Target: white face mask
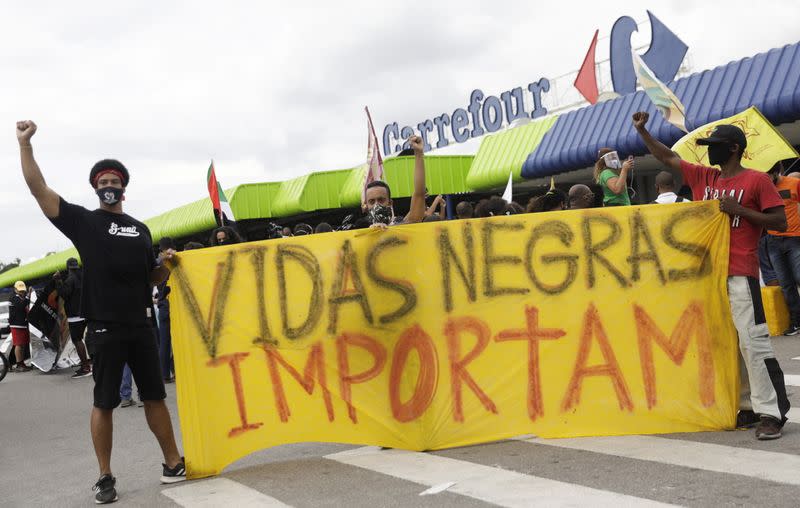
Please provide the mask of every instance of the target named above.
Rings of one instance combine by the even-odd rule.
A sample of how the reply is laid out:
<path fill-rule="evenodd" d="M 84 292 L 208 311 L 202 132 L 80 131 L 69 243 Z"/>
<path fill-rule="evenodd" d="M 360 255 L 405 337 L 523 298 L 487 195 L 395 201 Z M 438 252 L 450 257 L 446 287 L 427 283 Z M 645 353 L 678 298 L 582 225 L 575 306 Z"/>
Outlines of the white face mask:
<path fill-rule="evenodd" d="M 603 155 L 603 159 L 607 167 L 611 169 L 621 169 L 622 165 L 617 151 L 613 151 Z"/>

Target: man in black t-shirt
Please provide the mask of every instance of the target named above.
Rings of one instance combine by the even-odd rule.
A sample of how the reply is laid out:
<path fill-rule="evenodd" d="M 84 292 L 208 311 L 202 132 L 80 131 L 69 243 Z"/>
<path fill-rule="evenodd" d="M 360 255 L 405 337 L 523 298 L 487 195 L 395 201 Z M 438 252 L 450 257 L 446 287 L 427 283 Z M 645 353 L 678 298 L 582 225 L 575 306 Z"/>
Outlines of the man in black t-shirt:
<path fill-rule="evenodd" d="M 94 402 L 91 417 L 91 433 L 101 475 L 94 487 L 96 503 L 102 504 L 116 501 L 115 479 L 111 472 L 110 463 L 112 444 L 113 410 L 120 402 L 119 391 L 124 365 L 129 364 L 145 405 L 146 419 L 162 450 L 164 457 L 162 483 L 174 483 L 185 479 L 184 461 L 177 449 L 169 412 L 165 402 L 165 391 L 161 372 L 156 338 L 150 322 L 152 285 L 165 281 L 170 271 L 162 262 L 172 257 L 175 251 L 168 251 L 155 258 L 151 249 L 152 241 L 147 226 L 122 212 L 122 202 L 129 179 L 128 170 L 117 160 L 102 160 L 91 169 L 89 180 L 100 200 L 100 208 L 92 211 L 67 202 L 48 187 L 33 156 L 31 138 L 36 131 L 36 125 L 29 120 L 16 123 L 23 175 L 30 190 L 46 217 L 71 240 L 79 252 L 84 266 L 80 313 L 87 321 L 86 346 L 93 358 Z"/>

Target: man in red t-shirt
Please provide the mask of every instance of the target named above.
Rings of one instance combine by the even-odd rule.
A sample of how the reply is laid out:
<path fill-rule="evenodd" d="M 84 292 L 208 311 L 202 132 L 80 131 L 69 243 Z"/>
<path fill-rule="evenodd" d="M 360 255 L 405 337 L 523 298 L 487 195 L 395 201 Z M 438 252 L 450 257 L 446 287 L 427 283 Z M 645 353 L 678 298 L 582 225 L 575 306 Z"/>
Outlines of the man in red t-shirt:
<path fill-rule="evenodd" d="M 798 202 L 800 202 L 800 179 L 783 176 L 783 165 L 779 160 L 768 173 L 785 205 L 785 212 L 788 228 L 784 231 L 769 230 L 766 239 L 770 261 L 775 272 L 790 312 L 791 324 L 783 335 L 792 336 L 800 333 L 800 297 L 797 286 L 800 282 L 800 215 L 798 211 Z"/>
<path fill-rule="evenodd" d="M 731 217 L 729 265 L 727 288 L 734 324 L 738 334 L 740 353 L 740 376 L 742 383 L 737 427 L 758 425 L 755 434 L 759 440 L 779 439 L 790 406 L 786 393 L 783 374 L 773 352 L 763 308 L 758 277 L 758 262 L 757 247 L 763 229 L 785 231 L 787 226 L 783 202 L 767 174 L 741 167 L 741 158 L 748 142 L 742 130 L 732 125 L 717 125 L 709 137 L 697 140 L 697 144 L 708 146 L 709 162 L 722 170 L 682 161 L 679 156 L 653 137 L 645 127 L 650 114 L 639 111 L 633 115 L 633 124 L 651 154 L 673 172 L 682 174 L 684 183 L 692 189 L 694 200 L 719 200 L 720 210 Z"/>

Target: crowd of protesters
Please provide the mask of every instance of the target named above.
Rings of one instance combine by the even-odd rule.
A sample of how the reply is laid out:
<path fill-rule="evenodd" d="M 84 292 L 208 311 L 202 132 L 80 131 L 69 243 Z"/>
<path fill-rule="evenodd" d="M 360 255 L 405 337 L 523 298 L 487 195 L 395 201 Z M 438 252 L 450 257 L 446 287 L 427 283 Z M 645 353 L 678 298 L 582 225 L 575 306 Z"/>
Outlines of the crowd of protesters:
<path fill-rule="evenodd" d="M 135 379 L 148 420 L 164 454 L 162 482 L 171 483 L 185 479 L 183 458 L 179 455 L 166 406 L 164 384 L 175 381 L 171 347 L 168 262 L 178 249 L 174 239 L 164 237 L 154 246 L 147 226 L 123 213 L 121 202 L 130 177 L 126 168 L 116 160 L 102 160 L 93 167 L 89 179 L 101 205 L 93 212 L 67 202 L 47 186 L 32 155 L 30 141 L 37 128 L 32 122 L 19 122 L 17 127 L 24 178 L 45 216 L 74 243 L 86 264 L 82 273 L 76 259 L 70 259 L 55 289 L 65 304 L 70 333 L 81 363 L 73 378 L 93 375 L 95 382 L 92 434 L 101 474 L 95 486 L 97 503 L 116 501 L 116 481 L 110 470 L 112 409 L 133 405 L 131 378 Z M 743 168 L 740 163 L 747 141 L 742 131 L 731 125 L 717 126 L 710 136 L 697 142 L 709 146 L 709 160 L 722 171 L 685 162 L 647 132 L 647 113 L 635 113 L 632 122 L 651 154 L 667 168 L 655 177 L 656 205 L 679 203 L 690 200 L 676 191 L 676 175 L 690 188 L 694 199 L 719 199 L 721 211 L 731 216 L 730 256 L 728 295 L 742 355 L 742 379 L 750 386 L 742 391 L 737 426 L 756 426 L 757 439 L 778 439 L 789 408 L 782 372 L 772 350 L 759 292 L 759 261 L 764 282 L 781 286 L 791 313 L 791 325 L 785 335 L 800 334 L 800 213 L 800 179 L 785 174 L 780 162 L 766 174 Z M 386 228 L 399 224 L 493 217 L 519 214 L 632 205 L 628 181 L 635 166 L 632 156 L 623 161 L 613 148 L 600 149 L 594 169 L 594 188 L 602 191 L 602 202 L 590 186 L 576 183 L 565 192 L 551 183 L 550 188 L 522 204 L 494 196 L 474 202 L 458 201 L 453 214 L 447 208 L 448 199 L 436 195 L 428 207 L 422 139 L 414 136 L 408 141 L 415 158 L 414 185 L 408 214 L 396 217 L 389 185 L 379 180 L 367 184 L 361 212 L 346 216 L 340 225 L 297 223 L 293 227 L 268 224 L 268 239 L 302 236 L 364 228 Z M 26 318 L 29 289 L 19 280 L 11 304 L 10 321 L 17 358 L 16 372 L 30 370 L 21 360 L 20 349 L 28 343 Z M 188 241 L 183 250 L 230 245 L 246 241 L 233 223 L 213 230 L 206 245 Z"/>

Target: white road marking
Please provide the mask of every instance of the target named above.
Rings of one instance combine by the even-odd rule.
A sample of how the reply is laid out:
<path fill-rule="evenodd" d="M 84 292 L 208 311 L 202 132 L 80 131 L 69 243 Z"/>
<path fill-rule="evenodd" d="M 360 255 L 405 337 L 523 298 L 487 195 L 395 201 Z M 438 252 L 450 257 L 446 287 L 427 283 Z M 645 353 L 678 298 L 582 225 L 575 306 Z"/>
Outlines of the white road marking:
<path fill-rule="evenodd" d="M 794 423 L 800 423 L 800 408 L 790 408 L 786 416 L 787 416 L 789 422 Z"/>
<path fill-rule="evenodd" d="M 447 482 L 430 488 L 424 491 L 419 494 L 421 496 L 438 494 L 448 489 L 458 482 Z"/>
<path fill-rule="evenodd" d="M 538 444 L 587 451 L 609 455 L 693 468 L 709 471 L 738 475 L 792 485 L 800 485 L 800 456 L 768 451 L 757 450 L 705 443 L 646 436 L 611 436 L 567 439 L 546 439 L 533 438 L 524 441 Z"/>
<path fill-rule="evenodd" d="M 793 357 L 792 360 L 800 360 L 800 356 L 796 357 Z"/>
<path fill-rule="evenodd" d="M 790 375 L 784 374 L 784 381 L 786 386 L 800 386 L 800 375 Z"/>
<path fill-rule="evenodd" d="M 177 487 L 162 490 L 162 494 L 169 498 L 182 507 L 202 508 L 215 508 L 223 506 L 242 507 L 292 508 L 289 505 L 249 487 L 229 479 L 219 477 L 206 480 L 200 480 L 187 483 Z"/>
<path fill-rule="evenodd" d="M 380 450 L 376 447 L 363 447 L 326 456 L 327 459 L 354 466 L 424 485 L 435 486 L 449 482 L 456 482 L 448 491 L 506 507 L 529 507 L 533 505 L 552 506 L 582 506 L 586 505 L 615 507 L 626 506 L 674 506 L 646 499 L 554 480 L 547 479 L 460 460 L 430 454 L 400 450 Z"/>

